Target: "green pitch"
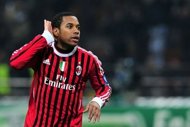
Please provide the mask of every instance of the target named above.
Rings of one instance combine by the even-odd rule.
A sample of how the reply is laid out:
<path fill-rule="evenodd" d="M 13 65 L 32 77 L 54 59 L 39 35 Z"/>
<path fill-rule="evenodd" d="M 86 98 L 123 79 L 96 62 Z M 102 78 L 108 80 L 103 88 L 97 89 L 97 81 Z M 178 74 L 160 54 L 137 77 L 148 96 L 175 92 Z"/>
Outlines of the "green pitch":
<path fill-rule="evenodd" d="M 18 127 L 22 127 L 23 125 L 26 112 L 27 108 L 27 99 L 25 98 L 23 99 L 16 99 L 10 100 L 6 99 L 0 100 L 0 127 L 13 127 L 11 126 Z M 122 119 L 120 119 L 121 114 L 112 114 L 102 113 L 101 116 L 101 120 L 95 124 L 88 122 L 88 117 L 86 112 L 83 117 L 83 127 L 129 127 L 131 126 L 127 126 L 126 122 Z"/>

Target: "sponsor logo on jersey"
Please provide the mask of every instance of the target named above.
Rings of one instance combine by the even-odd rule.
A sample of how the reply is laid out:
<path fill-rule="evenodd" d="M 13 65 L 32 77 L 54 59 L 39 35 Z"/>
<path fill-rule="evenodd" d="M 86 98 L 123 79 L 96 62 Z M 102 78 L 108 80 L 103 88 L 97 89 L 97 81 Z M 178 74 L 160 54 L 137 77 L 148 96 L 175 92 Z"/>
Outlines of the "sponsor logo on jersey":
<path fill-rule="evenodd" d="M 44 84 L 50 86 L 62 89 L 67 90 L 75 90 L 75 85 L 68 84 L 63 82 L 61 82 L 58 80 L 55 81 L 51 80 L 47 77 L 45 77 L 44 82 Z"/>
<path fill-rule="evenodd" d="M 47 59 L 42 62 L 45 64 L 50 65 L 50 61 L 51 60 Z"/>

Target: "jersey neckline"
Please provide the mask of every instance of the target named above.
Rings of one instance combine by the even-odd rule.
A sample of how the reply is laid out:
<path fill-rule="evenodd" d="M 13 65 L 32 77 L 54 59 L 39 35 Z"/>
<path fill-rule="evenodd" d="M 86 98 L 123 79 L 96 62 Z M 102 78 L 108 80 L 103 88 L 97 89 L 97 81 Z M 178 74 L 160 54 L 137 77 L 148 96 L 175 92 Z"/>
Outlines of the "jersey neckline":
<path fill-rule="evenodd" d="M 55 42 L 54 41 L 52 45 L 54 53 L 61 57 L 68 57 L 72 55 L 76 52 L 78 46 L 75 46 L 73 50 L 71 52 L 67 53 L 62 53 L 57 50 L 55 46 Z"/>

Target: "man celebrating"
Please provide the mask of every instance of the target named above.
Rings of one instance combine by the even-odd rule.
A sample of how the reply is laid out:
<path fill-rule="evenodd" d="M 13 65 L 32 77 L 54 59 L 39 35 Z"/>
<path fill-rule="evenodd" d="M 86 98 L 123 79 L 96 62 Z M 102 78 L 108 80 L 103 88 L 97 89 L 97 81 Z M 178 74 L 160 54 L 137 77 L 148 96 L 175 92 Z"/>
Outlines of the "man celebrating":
<path fill-rule="evenodd" d="M 109 99 L 111 92 L 111 88 L 108 83 L 105 76 L 101 63 L 95 55 L 91 52 L 81 48 L 78 44 L 80 37 L 80 25 L 78 20 L 76 16 L 71 13 L 63 12 L 56 15 L 51 22 L 44 19 L 44 31 L 42 35 L 38 35 L 32 40 L 28 43 L 23 46 L 18 50 L 14 51 L 10 59 L 10 66 L 16 69 L 31 68 L 34 70 L 34 74 L 32 83 L 28 109 L 26 117 L 24 126 L 27 127 L 82 127 L 82 116 L 83 112 L 88 112 L 88 120 L 94 122 L 99 121 L 101 109 Z M 83 94 L 86 84 L 87 80 L 90 80 L 91 85 L 94 90 L 96 94 L 94 98 L 88 103 L 84 110 L 82 103 Z"/>

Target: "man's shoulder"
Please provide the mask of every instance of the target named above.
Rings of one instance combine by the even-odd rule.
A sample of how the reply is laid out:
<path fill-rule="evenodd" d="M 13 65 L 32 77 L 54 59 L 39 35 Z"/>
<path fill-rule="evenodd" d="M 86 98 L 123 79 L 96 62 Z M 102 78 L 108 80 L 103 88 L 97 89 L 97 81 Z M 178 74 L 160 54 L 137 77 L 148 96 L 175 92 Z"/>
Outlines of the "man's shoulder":
<path fill-rule="evenodd" d="M 91 51 L 89 50 L 87 50 L 79 46 L 78 47 L 79 52 L 81 52 L 85 54 L 87 54 L 94 59 L 100 63 L 101 63 L 97 56 Z"/>
<path fill-rule="evenodd" d="M 79 52 L 83 53 L 88 54 L 88 55 L 93 57 L 97 55 L 92 54 L 94 53 L 93 52 L 82 47 L 78 46 L 78 48 Z"/>
<path fill-rule="evenodd" d="M 78 46 L 78 51 L 85 54 L 89 54 L 90 56 L 91 53 L 92 52 L 82 47 Z"/>

